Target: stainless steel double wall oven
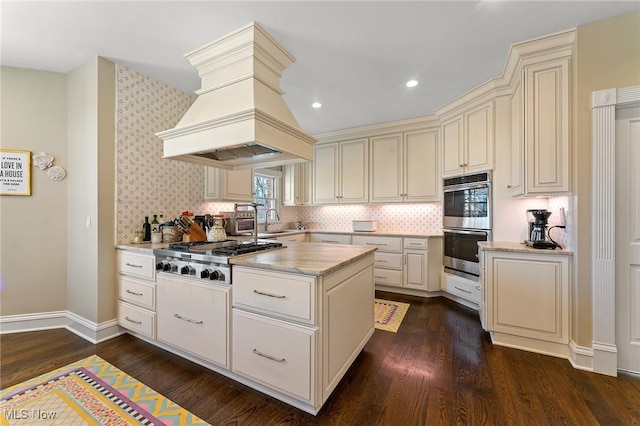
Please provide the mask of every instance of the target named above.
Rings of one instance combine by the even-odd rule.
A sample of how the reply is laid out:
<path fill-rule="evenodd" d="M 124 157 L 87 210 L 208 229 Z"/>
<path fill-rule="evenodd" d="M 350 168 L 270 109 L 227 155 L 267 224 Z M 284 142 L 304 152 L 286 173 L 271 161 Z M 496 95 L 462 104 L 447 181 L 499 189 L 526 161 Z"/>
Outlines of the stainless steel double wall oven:
<path fill-rule="evenodd" d="M 478 241 L 491 241 L 492 214 L 491 197 L 491 176 L 490 172 L 448 178 L 443 181 L 443 220 L 444 248 L 443 263 L 445 272 L 461 276 L 476 281 L 479 277 Z"/>

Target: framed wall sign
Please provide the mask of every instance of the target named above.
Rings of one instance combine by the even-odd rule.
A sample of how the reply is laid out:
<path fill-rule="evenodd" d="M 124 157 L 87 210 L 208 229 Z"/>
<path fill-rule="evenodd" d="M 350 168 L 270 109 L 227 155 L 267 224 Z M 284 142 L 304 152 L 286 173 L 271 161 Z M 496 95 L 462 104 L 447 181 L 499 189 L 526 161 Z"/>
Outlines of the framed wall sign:
<path fill-rule="evenodd" d="M 31 196 L 31 151 L 0 149 L 0 195 L 22 195 Z"/>

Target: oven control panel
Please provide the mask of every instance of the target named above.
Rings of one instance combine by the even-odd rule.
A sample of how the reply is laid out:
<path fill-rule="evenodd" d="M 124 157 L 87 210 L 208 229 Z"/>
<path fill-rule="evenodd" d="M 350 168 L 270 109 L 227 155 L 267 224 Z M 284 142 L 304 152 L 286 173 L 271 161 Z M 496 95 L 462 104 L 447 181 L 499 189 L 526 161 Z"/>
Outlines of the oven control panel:
<path fill-rule="evenodd" d="M 180 258 L 170 257 L 156 258 L 156 270 L 163 273 L 167 273 L 200 280 L 205 281 L 212 281 L 218 283 L 230 284 L 230 266 L 221 264 L 214 264 L 206 262 L 200 262 L 193 260 L 185 260 Z"/>

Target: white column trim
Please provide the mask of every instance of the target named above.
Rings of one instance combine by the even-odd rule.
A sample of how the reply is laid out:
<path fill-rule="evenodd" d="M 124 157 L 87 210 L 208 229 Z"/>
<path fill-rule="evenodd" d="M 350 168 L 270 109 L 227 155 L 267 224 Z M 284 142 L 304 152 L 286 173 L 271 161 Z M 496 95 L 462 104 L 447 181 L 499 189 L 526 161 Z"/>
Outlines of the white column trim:
<path fill-rule="evenodd" d="M 614 376 L 617 376 L 617 354 L 615 330 L 616 313 L 615 308 L 615 200 L 615 112 L 617 107 L 640 102 L 640 86 L 601 90 L 592 93 L 592 262 L 592 282 L 593 372 Z"/>

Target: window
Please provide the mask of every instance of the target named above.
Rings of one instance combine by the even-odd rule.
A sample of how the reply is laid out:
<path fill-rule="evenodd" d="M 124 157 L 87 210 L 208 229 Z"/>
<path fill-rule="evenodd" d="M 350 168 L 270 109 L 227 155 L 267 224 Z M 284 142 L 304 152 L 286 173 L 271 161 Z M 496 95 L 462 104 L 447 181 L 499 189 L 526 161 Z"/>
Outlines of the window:
<path fill-rule="evenodd" d="M 258 208 L 258 221 L 265 221 L 265 214 L 267 210 L 276 209 L 269 211 L 269 221 L 279 220 L 278 210 L 279 206 L 278 200 L 279 196 L 279 172 L 264 169 L 254 171 L 254 202 L 263 205 Z"/>

